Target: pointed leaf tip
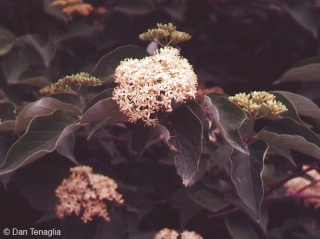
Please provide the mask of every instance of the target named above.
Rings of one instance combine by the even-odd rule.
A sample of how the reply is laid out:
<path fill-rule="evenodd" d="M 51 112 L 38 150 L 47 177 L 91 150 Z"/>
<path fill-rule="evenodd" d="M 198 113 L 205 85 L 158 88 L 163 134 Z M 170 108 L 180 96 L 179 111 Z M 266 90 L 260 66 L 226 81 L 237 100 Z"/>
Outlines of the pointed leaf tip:
<path fill-rule="evenodd" d="M 126 45 L 128 46 L 123 46 L 118 48 L 102 57 L 98 62 L 90 74 L 98 78 L 104 83 L 109 83 L 113 82 L 113 75 L 116 68 L 120 63 L 123 60 L 127 58 L 137 58 L 139 59 L 149 55 L 148 54 L 143 48 L 133 45 Z"/>
<path fill-rule="evenodd" d="M 279 100 L 286 105 L 286 103 L 281 101 L 283 101 L 283 98 L 291 103 L 295 110 L 297 114 L 313 118 L 320 120 L 320 109 L 314 102 L 307 98 L 301 95 L 286 91 L 273 91 L 272 94 L 276 95 L 277 99 Z M 304 123 L 300 120 L 301 121 L 297 120 L 295 121 L 300 122 Z M 281 95 L 282 99 L 279 98 Z M 290 117 L 294 119 L 296 118 L 292 117 Z"/>
<path fill-rule="evenodd" d="M 217 127 L 228 143 L 233 147 L 245 154 L 248 154 L 248 151 L 243 142 L 241 136 L 239 132 L 241 126 L 247 118 L 246 114 L 242 111 L 240 107 L 230 101 L 224 95 L 210 94 L 204 97 L 203 104 L 208 110 L 212 115 L 214 121 Z"/>
<path fill-rule="evenodd" d="M 168 117 L 170 124 L 168 128 L 171 134 L 171 137 L 169 141 L 178 152 L 175 156 L 175 162 L 176 168 L 178 173 L 181 177 L 185 186 L 189 185 L 197 169 L 201 154 L 202 150 L 202 135 L 203 127 L 201 121 L 188 106 L 184 105 L 174 110 Z"/>
<path fill-rule="evenodd" d="M 136 123 L 136 124 L 133 128 L 132 133 L 131 146 L 133 150 L 137 152 L 138 156 L 140 157 L 146 149 L 152 145 L 161 141 L 168 142 L 170 138 L 170 134 L 168 130 L 163 126 L 159 124 L 153 127 L 149 127 L 145 126 L 143 122 L 140 121 Z"/>
<path fill-rule="evenodd" d="M 25 134 L 23 135 L 12 145 L 7 154 L 4 162 L 0 169 L 0 175 L 8 173 L 41 157 L 55 150 L 63 141 L 63 139 L 72 133 L 81 126 L 76 124 L 78 119 L 77 115 L 69 111 L 57 110 L 49 115 L 43 115 L 33 119 Z"/>
<path fill-rule="evenodd" d="M 261 175 L 263 167 L 263 163 L 268 147 L 267 143 L 261 140 L 252 142 L 249 146 L 249 150 L 250 154 L 248 155 L 236 150 L 230 155 L 231 167 L 231 178 L 241 199 L 252 211 L 254 217 L 258 219 L 260 218 L 260 211 L 261 205 L 263 198 L 263 187 Z"/>
<path fill-rule="evenodd" d="M 272 145 L 277 145 L 286 149 L 292 149 L 298 151 L 315 158 L 320 159 L 320 137 L 312 131 L 307 126 L 300 124 L 293 120 L 286 118 L 275 120 L 266 126 L 258 133 L 258 137 L 263 140 Z"/>
<path fill-rule="evenodd" d="M 18 115 L 16 119 L 16 127 L 15 131 L 18 132 L 25 130 L 28 126 L 31 120 L 41 115 L 47 115 L 58 109 L 74 112 L 72 113 L 79 115 L 80 113 L 76 107 L 70 104 L 67 104 L 60 101 L 56 99 L 49 97 L 45 97 L 37 101 L 27 105 Z"/>

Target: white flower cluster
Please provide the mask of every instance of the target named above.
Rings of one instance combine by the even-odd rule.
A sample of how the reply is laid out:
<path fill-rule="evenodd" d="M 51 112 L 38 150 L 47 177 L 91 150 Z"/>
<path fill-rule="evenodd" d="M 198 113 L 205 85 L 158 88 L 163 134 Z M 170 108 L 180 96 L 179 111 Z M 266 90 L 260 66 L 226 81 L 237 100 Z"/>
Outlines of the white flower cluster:
<path fill-rule="evenodd" d="M 304 201 L 305 205 L 309 205 L 310 204 L 314 205 L 315 208 L 319 209 L 320 207 L 320 173 L 314 169 L 307 172 L 306 175 L 309 178 L 305 177 L 296 177 L 290 180 L 283 185 L 286 189 L 288 194 L 298 194 L 304 196 L 305 196 Z M 307 169 L 307 165 L 303 165 L 303 170 Z"/>
<path fill-rule="evenodd" d="M 164 47 L 154 53 L 156 54 L 140 59 L 127 59 L 121 62 L 115 71 L 114 77 L 115 81 L 118 85 L 114 90 L 113 95 L 113 99 L 118 103 L 121 112 L 128 116 L 130 122 L 135 122 L 141 118 L 148 126 L 155 125 L 158 121 L 157 117 L 155 113 L 159 111 L 164 111 L 171 108 L 172 101 L 178 102 L 182 102 L 187 99 L 194 98 L 197 91 L 197 77 L 187 59 L 181 57 L 178 50 L 172 47 Z"/>
<path fill-rule="evenodd" d="M 177 238 L 186 239 L 202 239 L 204 238 L 195 232 L 193 231 L 188 231 L 186 230 L 181 233 L 179 233 L 176 231 L 172 229 L 165 228 L 156 233 L 158 234 L 156 234 L 154 237 L 154 239 L 179 239 Z"/>
<path fill-rule="evenodd" d="M 102 217 L 106 222 L 110 220 L 105 201 L 114 202 L 121 204 L 124 202 L 121 195 L 116 190 L 118 186 L 114 180 L 106 176 L 98 174 L 94 174 L 91 167 L 85 166 L 78 166 L 70 169 L 71 174 L 68 178 L 63 180 L 56 190 L 56 195 L 59 201 L 56 207 L 56 213 L 59 218 L 63 218 L 74 213 L 78 216 L 81 216 L 81 220 L 85 223 L 92 220 L 92 217 L 97 216 Z"/>

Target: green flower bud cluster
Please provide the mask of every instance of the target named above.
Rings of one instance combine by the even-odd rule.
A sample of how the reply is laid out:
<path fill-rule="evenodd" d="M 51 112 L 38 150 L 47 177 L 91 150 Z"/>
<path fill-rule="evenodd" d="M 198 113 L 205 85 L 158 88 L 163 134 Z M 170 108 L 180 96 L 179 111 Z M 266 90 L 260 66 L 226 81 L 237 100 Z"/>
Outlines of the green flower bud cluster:
<path fill-rule="evenodd" d="M 158 23 L 157 28 L 153 29 L 149 29 L 148 31 L 139 35 L 139 39 L 141 40 L 155 42 L 161 46 L 163 47 L 166 46 L 170 46 L 168 45 L 174 46 L 181 42 L 187 41 L 191 39 L 191 36 L 185 32 L 177 31 L 175 26 L 171 23 L 166 24 L 162 24 Z"/>
<path fill-rule="evenodd" d="M 264 91 L 255 91 L 248 94 L 242 93 L 237 94 L 234 96 L 230 96 L 229 99 L 232 102 L 238 105 L 253 118 L 258 118 L 271 116 L 278 115 L 286 111 L 287 111 L 287 109 L 285 105 L 281 102 L 276 100 L 276 99 L 275 95 L 268 93 Z"/>
<path fill-rule="evenodd" d="M 62 78 L 57 82 L 49 85 L 43 88 L 39 91 L 41 95 L 46 95 L 44 96 L 60 93 L 67 93 L 76 94 L 80 87 L 85 86 L 85 87 L 90 86 L 97 86 L 102 84 L 100 80 L 94 77 L 89 75 L 89 73 L 82 72 L 77 74 L 72 75 L 68 75 Z"/>

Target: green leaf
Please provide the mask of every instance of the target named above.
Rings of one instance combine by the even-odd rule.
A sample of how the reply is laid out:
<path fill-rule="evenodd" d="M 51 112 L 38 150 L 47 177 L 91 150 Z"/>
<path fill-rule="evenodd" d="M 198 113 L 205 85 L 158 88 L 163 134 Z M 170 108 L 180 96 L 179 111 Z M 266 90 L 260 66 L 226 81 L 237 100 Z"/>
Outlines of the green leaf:
<path fill-rule="evenodd" d="M 73 151 L 74 146 L 75 142 L 75 138 L 74 134 L 69 135 L 71 136 L 65 137 L 63 138 L 60 143 L 56 148 L 56 151 L 60 154 L 76 164 L 77 164 L 77 160 L 75 158 Z M 80 124 L 76 124 L 72 130 L 75 131 L 82 126 Z"/>
<path fill-rule="evenodd" d="M 245 220 L 243 215 L 240 213 L 232 213 L 234 214 L 229 214 L 225 219 L 226 225 L 229 232 L 233 239 L 259 239 L 259 237 L 257 233 L 249 222 L 249 220 Z"/>
<path fill-rule="evenodd" d="M 317 235 L 313 235 L 307 232 L 308 233 L 299 232 L 296 232 L 292 233 L 293 236 L 298 239 L 317 239 L 319 238 L 319 234 Z"/>
<path fill-rule="evenodd" d="M 241 136 L 239 132 L 241 126 L 247 118 L 246 114 L 242 110 L 242 109 L 235 104 L 231 102 L 224 96 L 217 94 L 210 94 L 203 97 L 203 103 L 204 107 L 208 109 L 211 114 L 216 125 L 227 142 L 232 146 L 243 153 L 248 154 L 248 152 L 242 140 Z"/>
<path fill-rule="evenodd" d="M 226 204 L 223 199 L 221 194 L 219 194 L 213 191 L 210 191 L 197 185 L 195 185 L 187 189 L 187 193 L 190 199 L 195 203 L 201 207 L 206 209 L 212 212 L 216 212 L 220 210 L 226 206 Z"/>
<path fill-rule="evenodd" d="M 101 58 L 90 74 L 100 79 L 104 83 L 108 83 L 113 82 L 113 75 L 116 68 L 120 63 L 123 60 L 127 58 L 137 58 L 139 59 L 147 56 L 148 55 L 146 51 L 142 48 L 138 46 L 132 45 L 127 45 L 129 46 L 124 46 L 120 47 L 109 53 Z"/>
<path fill-rule="evenodd" d="M 201 121 L 193 111 L 187 106 L 184 105 L 174 110 L 168 117 L 169 122 L 170 120 L 169 130 L 171 134 L 171 137 L 169 141 L 178 152 L 175 157 L 175 162 L 176 168 L 178 173 L 181 177 L 185 186 L 189 185 L 197 169 L 201 154 L 202 150 L 202 135 L 203 127 Z"/>
<path fill-rule="evenodd" d="M 268 145 L 264 142 L 260 140 L 252 142 L 249 146 L 249 150 L 250 154 L 245 154 L 235 149 L 230 156 L 231 166 L 231 178 L 241 199 L 252 211 L 254 216 L 258 219 L 260 218 L 260 210 L 263 197 L 263 186 L 261 176 L 263 165 L 264 158 L 268 148 Z"/>
<path fill-rule="evenodd" d="M 230 160 L 229 156 L 230 156 L 234 149 L 232 146 L 221 139 L 219 140 L 218 138 L 215 145 L 209 144 L 203 144 L 204 150 L 203 154 L 204 153 L 206 153 L 210 155 L 213 161 L 220 169 L 224 169 L 228 175 L 231 175 L 230 170 Z"/>
<path fill-rule="evenodd" d="M 39 89 L 44 87 L 52 83 L 48 78 L 41 76 L 33 76 L 35 77 L 30 77 L 17 82 L 12 82 L 16 84 L 30 86 L 39 88 Z"/>
<path fill-rule="evenodd" d="M 284 73 L 280 79 L 274 83 L 290 82 L 295 81 L 315 81 L 319 82 L 320 80 L 320 63 L 313 63 L 309 64 L 295 67 L 290 69 Z"/>
<path fill-rule="evenodd" d="M 127 237 L 129 224 L 128 226 L 128 219 L 127 215 L 122 209 L 122 211 L 118 208 L 114 208 L 110 213 L 110 222 L 102 221 L 101 222 L 97 227 L 91 227 L 93 228 L 97 228 L 95 232 L 93 232 L 90 234 L 86 231 L 85 231 L 87 235 L 92 235 L 96 235 L 96 239 L 112 238 L 113 239 L 122 239 Z"/>
<path fill-rule="evenodd" d="M 89 131 L 87 136 L 87 140 L 91 140 L 90 139 L 98 130 L 102 128 L 106 125 L 107 125 L 107 124 L 109 120 L 109 118 L 104 118 L 104 119 L 96 121 L 90 123 L 89 127 Z"/>
<path fill-rule="evenodd" d="M 16 119 L 16 132 L 19 132 L 26 129 L 28 126 L 31 120 L 36 117 L 42 115 L 47 115 L 58 109 L 67 110 L 65 111 L 70 111 L 77 115 L 81 115 L 77 108 L 72 105 L 63 103 L 60 101 L 50 97 L 45 97 L 35 102 L 31 103 L 24 108 L 18 115 Z"/>
<path fill-rule="evenodd" d="M 301 0 L 299 1 L 290 1 L 288 5 L 286 5 L 285 10 L 291 15 L 294 20 L 306 30 L 310 32 L 316 38 L 317 38 L 319 23 L 317 19 L 316 12 L 314 7 L 309 1 L 305 1 Z"/>
<path fill-rule="evenodd" d="M 280 114 L 280 117 L 283 118 L 289 118 L 301 124 L 303 124 L 307 125 L 306 123 L 301 120 L 299 116 L 296 108 L 290 100 L 283 95 L 277 92 L 269 92 L 276 96 L 276 100 L 280 101 L 281 102 L 286 106 L 287 110 L 287 111 Z M 279 118 L 278 116 L 275 117 Z M 311 128 L 311 125 L 310 126 Z"/>
<path fill-rule="evenodd" d="M 101 128 L 107 124 L 113 123 L 117 121 L 126 121 L 127 119 L 124 114 L 119 111 L 119 107 L 113 102 L 111 97 L 112 95 L 113 89 L 107 89 L 94 97 L 90 100 L 84 108 L 83 113 L 87 117 L 83 119 L 83 116 L 81 122 L 91 122 L 90 126 L 90 130 L 87 139 L 89 140 L 94 133 Z M 99 115 L 95 115 L 96 111 L 101 113 Z"/>
<path fill-rule="evenodd" d="M 118 11 L 122 12 L 126 14 L 135 15 L 147 14 L 155 10 L 155 7 L 152 0 L 121 0 L 116 6 L 114 9 Z"/>
<path fill-rule="evenodd" d="M 9 133 L 0 132 L 0 164 L 3 164 L 7 152 L 13 143 L 14 142 L 14 138 L 11 132 L 8 134 Z M 2 182 L 2 186 L 6 186 L 9 182 L 8 182 L 10 179 L 10 175 L 6 176 L 8 177 L 0 177 L 1 181 L 0 182 Z M 0 127 L 1 129 L 1 125 L 0 123 Z"/>
<path fill-rule="evenodd" d="M 292 165 L 293 167 L 297 167 L 297 166 L 292 156 L 291 150 L 287 148 L 285 148 L 280 145 L 271 143 L 272 142 L 268 142 L 269 147 L 272 149 L 278 154 L 282 156 L 288 160 Z"/>
<path fill-rule="evenodd" d="M 182 22 L 184 21 L 185 13 L 187 10 L 187 4 L 188 0 L 181 0 L 179 1 L 169 1 L 164 4 L 160 6 L 162 10 L 166 12 L 171 18 L 177 19 L 177 21 Z"/>
<path fill-rule="evenodd" d="M 163 126 L 159 124 L 155 125 L 157 126 L 151 127 L 145 126 L 143 122 L 139 121 L 134 126 L 132 132 L 131 145 L 133 150 L 137 152 L 138 156 L 140 157 L 147 148 L 159 142 L 165 140 L 163 141 L 168 142 L 170 138 L 170 134 L 168 130 Z"/>
<path fill-rule="evenodd" d="M 73 41 L 73 43 L 76 43 L 76 38 L 81 38 L 83 39 L 87 37 L 87 38 L 91 38 L 92 36 L 97 30 L 96 28 L 89 24 L 84 23 L 75 21 L 76 22 L 72 23 L 71 24 L 68 28 L 68 32 L 59 34 L 54 41 L 54 42 L 56 45 L 61 44 L 67 41 Z"/>
<path fill-rule="evenodd" d="M 185 105 L 189 107 L 192 111 L 201 121 L 203 128 L 203 137 L 207 143 L 209 140 L 209 122 L 208 118 L 201 105 L 194 100 L 190 100 L 186 102 Z"/>
<path fill-rule="evenodd" d="M 127 117 L 122 113 L 120 112 L 118 104 L 111 98 L 107 98 L 99 101 L 92 106 L 88 109 L 86 111 L 82 116 L 81 121 L 82 125 L 84 123 L 102 120 L 108 118 L 108 123 L 112 123 L 122 121 L 127 121 Z"/>
<path fill-rule="evenodd" d="M 298 151 L 313 157 L 320 159 L 320 137 L 317 135 L 306 126 L 300 124 L 290 119 L 285 118 L 283 119 L 275 120 L 263 128 L 257 135 L 261 139 L 271 144 L 275 144 L 280 146 Z"/>
<path fill-rule="evenodd" d="M 53 151 L 63 142 L 64 138 L 69 136 L 72 133 L 79 128 L 77 124 L 78 116 L 69 111 L 57 110 L 49 115 L 42 115 L 32 120 L 30 125 L 24 135 L 21 136 L 12 146 L 7 153 L 4 164 L 0 167 L 0 175 L 8 173 L 21 167 Z"/>
<path fill-rule="evenodd" d="M 201 179 L 202 179 L 207 172 L 208 168 L 208 164 L 210 159 L 210 157 L 206 155 L 205 157 L 202 153 L 198 164 L 198 165 L 197 169 L 192 179 L 189 184 L 189 185 L 193 185 L 194 184 Z M 204 148 L 204 145 L 201 146 Z"/>
<path fill-rule="evenodd" d="M 278 100 L 282 101 L 282 99 L 280 99 L 280 95 L 282 96 L 290 102 L 294 107 L 297 113 L 300 115 L 306 116 L 320 120 L 320 108 L 313 102 L 309 99 L 303 96 L 289 92 L 285 91 L 273 91 L 272 94 L 276 95 L 277 99 Z"/>
<path fill-rule="evenodd" d="M 57 202 L 55 196 L 55 190 L 59 185 L 63 179 L 69 176 L 69 170 L 65 169 L 62 169 L 61 164 L 49 164 L 43 161 L 32 165 L 32 167 L 26 167 L 22 168 L 14 174 L 11 180 L 12 183 L 15 187 L 32 207 L 37 210 L 42 212 L 52 210 L 55 206 Z"/>
<path fill-rule="evenodd" d="M 108 98 L 112 97 L 113 89 L 107 89 L 96 95 L 86 104 L 83 110 L 83 114 L 84 113 L 95 104 L 100 101 Z"/>
<path fill-rule="evenodd" d="M 49 67 L 50 64 L 56 53 L 56 48 L 54 44 L 52 42 L 45 39 L 40 39 L 40 37 L 36 35 L 27 34 L 20 39 L 24 44 L 28 44 L 29 45 L 39 54 L 42 59 L 45 66 L 48 67 Z"/>
<path fill-rule="evenodd" d="M 299 61 L 289 68 L 290 69 L 294 68 L 299 67 L 305 66 L 311 64 L 320 63 L 320 57 L 318 56 L 314 56 L 316 57 L 313 57 L 305 59 Z"/>
<path fill-rule="evenodd" d="M 15 37 L 11 32 L 4 28 L 0 27 L 0 56 L 4 55 L 9 52 L 12 48 L 14 44 L 15 38 Z"/>
<path fill-rule="evenodd" d="M 15 120 L 7 120 L 5 121 L 0 123 L 0 131 L 14 131 L 15 129 Z"/>
<path fill-rule="evenodd" d="M 29 62 L 25 55 L 20 51 L 11 51 L 7 56 L 3 58 L 2 63 L 2 69 L 5 76 L 8 82 L 13 82 L 18 80 L 22 74 L 23 73 L 29 68 Z"/>
<path fill-rule="evenodd" d="M 179 188 L 181 189 L 176 190 L 172 196 L 170 198 L 170 202 L 179 204 L 179 220 L 180 226 L 181 228 L 185 228 L 186 224 L 198 213 L 200 208 L 196 203 L 191 200 L 187 193 L 187 189 L 183 188 Z M 152 239 L 153 237 L 149 238 Z"/>
<path fill-rule="evenodd" d="M 229 194 L 225 194 L 225 201 L 239 208 L 240 210 L 241 211 L 246 213 L 249 217 L 253 219 L 253 221 L 260 223 L 259 222 L 265 223 L 264 222 L 267 218 L 265 217 L 269 216 L 265 214 L 266 212 L 266 211 L 262 204 L 260 213 L 259 217 L 243 202 L 239 196 L 232 194 L 234 195 Z M 261 224 L 260 226 L 262 226 Z"/>
<path fill-rule="evenodd" d="M 5 103 L 0 103 L 0 119 L 2 122 L 8 120 L 14 120 L 15 118 L 15 107 L 12 103 L 8 102 L 3 102 Z"/>
<path fill-rule="evenodd" d="M 75 108 L 80 112 L 83 112 L 84 107 L 82 102 L 80 101 L 78 96 L 74 94 L 64 93 L 56 93 L 58 94 L 50 95 L 50 97 L 61 102 L 65 104 L 71 105 Z"/>

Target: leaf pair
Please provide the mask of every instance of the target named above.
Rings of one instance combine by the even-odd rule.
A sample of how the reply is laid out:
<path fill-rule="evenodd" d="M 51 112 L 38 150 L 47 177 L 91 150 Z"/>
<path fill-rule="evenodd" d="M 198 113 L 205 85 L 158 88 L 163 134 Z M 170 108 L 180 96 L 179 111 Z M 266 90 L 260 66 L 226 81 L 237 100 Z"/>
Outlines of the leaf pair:
<path fill-rule="evenodd" d="M 261 177 L 261 172 L 263 168 L 263 161 L 268 147 L 267 144 L 262 141 L 255 141 L 247 148 L 243 142 L 242 137 L 240 134 L 240 128 L 247 118 L 246 114 L 235 104 L 229 101 L 225 95 L 221 94 L 209 94 L 208 96 L 204 96 L 203 103 L 204 107 L 206 107 L 211 114 L 216 126 L 226 141 L 234 148 L 229 158 L 231 162 L 231 178 L 242 201 L 253 211 L 256 218 L 258 218 L 261 204 L 263 197 L 263 189 Z"/>

